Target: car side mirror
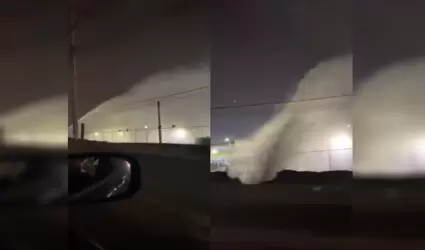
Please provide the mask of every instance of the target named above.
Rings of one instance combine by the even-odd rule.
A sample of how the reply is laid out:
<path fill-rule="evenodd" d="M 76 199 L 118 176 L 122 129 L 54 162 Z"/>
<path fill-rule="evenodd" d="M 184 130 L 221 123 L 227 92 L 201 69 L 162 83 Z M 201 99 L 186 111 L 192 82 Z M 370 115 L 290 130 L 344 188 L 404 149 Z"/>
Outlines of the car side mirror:
<path fill-rule="evenodd" d="M 108 201 L 114 201 L 129 198 L 138 192 L 140 188 L 141 178 L 141 174 L 140 167 L 137 161 L 126 156 L 103 153 L 97 153 L 93 154 L 86 154 L 70 155 L 68 158 L 68 203 L 98 203 Z"/>

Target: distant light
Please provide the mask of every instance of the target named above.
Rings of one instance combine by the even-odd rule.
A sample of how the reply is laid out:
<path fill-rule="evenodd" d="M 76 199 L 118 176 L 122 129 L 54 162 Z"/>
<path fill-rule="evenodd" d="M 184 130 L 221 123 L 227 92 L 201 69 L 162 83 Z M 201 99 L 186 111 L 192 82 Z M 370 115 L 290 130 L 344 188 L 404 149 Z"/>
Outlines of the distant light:
<path fill-rule="evenodd" d="M 211 154 L 218 154 L 219 152 L 219 150 L 215 148 L 214 148 L 212 149 L 211 150 Z"/>
<path fill-rule="evenodd" d="M 98 134 L 100 133 L 96 132 L 95 131 L 94 136 L 98 137 L 100 135 Z"/>
<path fill-rule="evenodd" d="M 191 131 L 184 128 L 174 128 L 171 133 L 170 136 L 170 142 L 173 143 L 177 143 L 190 144 L 194 142 L 194 139 L 191 133 Z"/>
<path fill-rule="evenodd" d="M 179 128 L 180 129 L 176 129 L 174 133 L 174 137 L 177 139 L 185 139 L 187 136 L 187 131 L 185 129 Z"/>
<path fill-rule="evenodd" d="M 124 133 L 121 131 L 120 130 L 118 134 L 120 135 L 118 136 L 123 136 Z"/>
<path fill-rule="evenodd" d="M 146 129 L 148 129 L 148 126 L 146 125 L 143 127 Z"/>
<path fill-rule="evenodd" d="M 351 127 L 351 125 L 349 124 L 346 126 Z"/>
<path fill-rule="evenodd" d="M 236 99 L 235 101 L 234 99 L 233 103 L 237 103 Z"/>
<path fill-rule="evenodd" d="M 330 140 L 330 142 L 332 149 L 347 149 L 352 148 L 352 141 L 351 137 L 346 134 L 336 134 L 338 135 L 333 135 Z"/>
<path fill-rule="evenodd" d="M 230 138 L 226 137 L 224 141 L 226 142 L 230 142 Z"/>

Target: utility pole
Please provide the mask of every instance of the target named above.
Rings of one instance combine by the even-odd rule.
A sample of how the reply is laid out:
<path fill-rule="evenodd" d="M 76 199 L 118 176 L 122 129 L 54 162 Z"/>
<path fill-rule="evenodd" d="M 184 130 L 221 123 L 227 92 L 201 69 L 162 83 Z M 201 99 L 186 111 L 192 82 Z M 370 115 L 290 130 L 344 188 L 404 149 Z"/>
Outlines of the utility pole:
<path fill-rule="evenodd" d="M 77 5 L 76 0 L 69 0 L 68 5 L 69 30 L 69 71 L 70 75 L 69 80 L 69 92 L 70 90 L 69 108 L 71 113 L 72 125 L 72 137 L 76 139 L 78 136 L 79 125 L 78 124 L 78 108 L 77 104 L 78 100 L 78 88 L 77 76 L 76 53 L 75 49 L 76 47 L 76 39 L 77 17 Z"/>
<path fill-rule="evenodd" d="M 158 129 L 159 143 L 162 143 L 162 129 L 161 120 L 160 105 L 160 101 L 157 101 L 157 105 L 158 119 Z"/>
<path fill-rule="evenodd" d="M 80 137 L 81 139 L 85 139 L 85 124 L 83 123 L 81 123 L 81 127 L 80 132 L 81 132 Z"/>
<path fill-rule="evenodd" d="M 5 134 L 4 129 L 1 125 L 0 128 L 0 145 L 4 144 L 5 142 Z"/>

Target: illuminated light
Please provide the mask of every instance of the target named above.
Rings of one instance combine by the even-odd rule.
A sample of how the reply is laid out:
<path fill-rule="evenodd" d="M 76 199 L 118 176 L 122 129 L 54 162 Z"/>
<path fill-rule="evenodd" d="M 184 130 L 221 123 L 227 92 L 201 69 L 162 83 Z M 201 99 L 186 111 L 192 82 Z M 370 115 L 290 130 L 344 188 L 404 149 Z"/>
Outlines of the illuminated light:
<path fill-rule="evenodd" d="M 94 136 L 98 137 L 100 135 L 98 134 L 100 133 L 96 132 L 95 131 Z"/>
<path fill-rule="evenodd" d="M 191 131 L 188 130 L 183 128 L 174 128 L 170 134 L 169 141 L 172 143 L 176 143 L 191 144 L 195 141 L 191 132 Z"/>
<path fill-rule="evenodd" d="M 219 150 L 215 148 L 214 148 L 211 150 L 211 154 L 218 154 L 219 152 Z"/>
<path fill-rule="evenodd" d="M 351 125 L 349 124 L 346 126 L 351 127 Z"/>
<path fill-rule="evenodd" d="M 331 149 L 347 149 L 352 148 L 352 141 L 351 137 L 345 134 L 339 134 L 331 137 L 330 141 L 331 147 Z"/>
<path fill-rule="evenodd" d="M 143 127 L 146 129 L 148 129 L 148 126 L 146 125 Z"/>
<path fill-rule="evenodd" d="M 227 137 L 223 140 L 226 142 L 230 142 L 230 138 Z"/>
<path fill-rule="evenodd" d="M 119 136 L 123 136 L 124 133 L 121 131 L 119 131 L 118 134 Z"/>
<path fill-rule="evenodd" d="M 185 129 L 179 128 L 180 129 L 176 129 L 173 134 L 173 136 L 177 139 L 185 139 L 187 136 L 187 131 Z"/>

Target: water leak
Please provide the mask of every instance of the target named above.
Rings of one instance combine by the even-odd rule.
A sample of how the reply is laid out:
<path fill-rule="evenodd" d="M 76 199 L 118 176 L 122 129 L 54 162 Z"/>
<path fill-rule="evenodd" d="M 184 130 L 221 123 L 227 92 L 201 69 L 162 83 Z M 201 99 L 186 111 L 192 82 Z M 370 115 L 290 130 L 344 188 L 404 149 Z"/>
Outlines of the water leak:
<path fill-rule="evenodd" d="M 316 67 L 309 71 L 299 84 L 293 102 L 285 104 L 277 115 L 246 140 L 236 144 L 230 158 L 231 166 L 228 171 L 229 177 L 238 178 L 243 184 L 255 184 L 273 179 L 279 171 L 286 169 L 301 171 L 318 171 L 350 170 L 358 177 L 425 177 L 425 117 L 423 111 L 425 107 L 425 82 L 425 59 L 418 59 L 401 62 L 388 66 L 376 72 L 362 83 L 354 95 L 352 89 L 352 56 L 344 56 L 319 63 Z"/>
<path fill-rule="evenodd" d="M 425 58 L 394 63 L 377 72 L 362 83 L 362 87 L 356 92 L 356 99 L 353 112 L 355 134 L 354 139 L 355 165 L 353 173 L 357 176 L 406 177 L 425 175 L 425 118 L 424 114 L 425 102 L 423 95 L 425 91 Z"/>
<path fill-rule="evenodd" d="M 280 170 L 287 169 L 302 171 L 323 171 L 352 169 L 352 138 L 350 114 L 350 108 L 353 89 L 352 78 L 352 59 L 351 54 L 321 62 L 315 67 L 306 73 L 305 77 L 299 82 L 297 90 L 290 103 L 284 104 L 279 113 L 257 131 L 249 138 L 236 144 L 230 158 L 231 165 L 228 170 L 229 177 L 238 179 L 245 184 L 255 184 L 273 179 Z"/>

